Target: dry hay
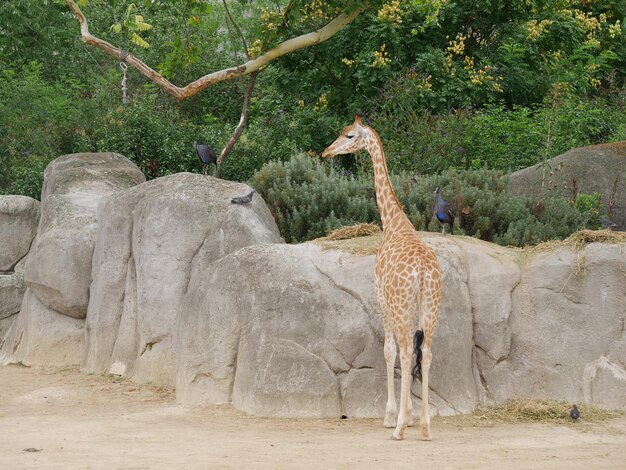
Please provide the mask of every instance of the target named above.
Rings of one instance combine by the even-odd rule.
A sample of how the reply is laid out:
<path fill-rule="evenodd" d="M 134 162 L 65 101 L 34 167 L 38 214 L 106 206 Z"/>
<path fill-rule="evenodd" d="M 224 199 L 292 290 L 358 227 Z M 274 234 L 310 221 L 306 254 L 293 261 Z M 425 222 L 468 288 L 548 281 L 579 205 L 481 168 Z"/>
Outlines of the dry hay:
<path fill-rule="evenodd" d="M 558 424 L 571 423 L 570 414 L 572 407 L 570 402 L 521 398 L 513 398 L 502 404 L 489 407 L 479 408 L 471 415 L 459 417 L 460 424 L 472 426 L 489 426 L 499 423 L 551 423 Z M 584 404 L 577 405 L 581 415 L 580 422 L 595 423 L 622 416 L 624 412 L 601 409 L 591 405 Z"/>
<path fill-rule="evenodd" d="M 326 236 L 316 240 L 341 240 L 350 239 L 378 234 L 382 231 L 378 225 L 371 223 L 363 223 L 342 227 L 332 231 Z"/>
<path fill-rule="evenodd" d="M 522 256 L 520 260 L 526 259 L 526 255 L 532 255 L 538 253 L 550 252 L 565 247 L 573 248 L 578 257 L 575 268 L 572 274 L 581 275 L 586 272 L 585 265 L 585 258 L 582 251 L 587 244 L 594 243 L 622 244 L 626 243 L 626 232 L 605 230 L 592 230 L 584 229 L 576 232 L 563 240 L 551 240 L 532 246 L 527 246 L 521 249 Z"/>
<path fill-rule="evenodd" d="M 310 241 L 320 246 L 325 250 L 331 249 L 345 251 L 357 255 L 372 255 L 377 253 L 380 244 L 381 230 L 376 224 L 358 224 L 351 226 L 343 227 L 331 232 L 326 236 Z"/>
<path fill-rule="evenodd" d="M 530 253 L 550 251 L 563 247 L 571 247 L 577 252 L 581 250 L 589 243 L 606 243 L 615 244 L 626 243 L 626 232 L 605 230 L 591 230 L 585 229 L 576 232 L 563 240 L 552 240 L 540 243 L 537 245 L 523 247 L 523 250 Z"/>
<path fill-rule="evenodd" d="M 343 227 L 331 232 L 326 236 L 310 241 L 319 245 L 324 249 L 333 249 L 345 251 L 357 255 L 372 255 L 377 253 L 380 244 L 381 232 L 380 228 L 374 224 L 358 224 L 353 226 Z M 549 252 L 565 247 L 572 247 L 579 255 L 579 261 L 576 268 L 576 274 L 584 273 L 584 257 L 580 253 L 587 243 L 602 243 L 621 244 L 626 243 L 626 232 L 605 230 L 581 230 L 562 240 L 554 240 L 543 242 L 537 245 L 530 245 L 523 248 L 518 248 L 520 255 L 520 263 L 527 259 L 529 255 L 544 252 Z"/>

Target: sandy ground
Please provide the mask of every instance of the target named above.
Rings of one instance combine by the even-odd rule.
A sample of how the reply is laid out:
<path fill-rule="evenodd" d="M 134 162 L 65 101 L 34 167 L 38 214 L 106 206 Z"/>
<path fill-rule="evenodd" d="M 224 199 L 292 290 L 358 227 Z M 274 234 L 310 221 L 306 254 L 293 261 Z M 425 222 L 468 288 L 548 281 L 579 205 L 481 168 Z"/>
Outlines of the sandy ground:
<path fill-rule="evenodd" d="M 476 426 L 474 421 L 463 418 L 434 418 L 432 425 L 434 441 L 419 442 L 417 429 L 408 429 L 406 440 L 399 442 L 389 440 L 391 431 L 382 427 L 382 420 L 361 419 L 331 420 L 266 419 L 249 417 L 227 406 L 197 408 L 177 405 L 171 392 L 111 379 L 107 377 L 82 375 L 76 370 L 49 370 L 11 366 L 0 367 L 0 469 L 110 469 L 319 468 L 323 469 L 364 468 L 504 469 L 520 468 L 529 469 L 626 469 L 626 416 L 599 424 L 581 422 L 565 425 L 531 424 L 502 424 Z"/>

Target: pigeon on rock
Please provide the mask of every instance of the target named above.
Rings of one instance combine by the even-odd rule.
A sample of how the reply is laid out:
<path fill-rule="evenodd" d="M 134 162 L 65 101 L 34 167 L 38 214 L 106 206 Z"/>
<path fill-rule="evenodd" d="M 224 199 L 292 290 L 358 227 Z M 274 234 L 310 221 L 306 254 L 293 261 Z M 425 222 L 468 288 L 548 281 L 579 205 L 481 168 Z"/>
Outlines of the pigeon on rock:
<path fill-rule="evenodd" d="M 235 204 L 246 204 L 250 203 L 252 199 L 255 192 L 255 189 L 248 194 L 244 196 L 232 198 L 231 202 Z"/>

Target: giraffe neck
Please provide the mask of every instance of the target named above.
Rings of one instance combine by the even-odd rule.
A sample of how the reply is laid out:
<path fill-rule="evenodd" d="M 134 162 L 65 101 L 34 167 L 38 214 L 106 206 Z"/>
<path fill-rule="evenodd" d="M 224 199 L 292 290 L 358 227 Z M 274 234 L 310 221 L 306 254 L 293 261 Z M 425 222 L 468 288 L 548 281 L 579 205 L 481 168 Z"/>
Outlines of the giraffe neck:
<path fill-rule="evenodd" d="M 374 169 L 374 179 L 377 204 L 383 226 L 383 230 L 389 229 L 393 224 L 405 219 L 408 220 L 397 197 L 390 180 L 381 140 L 378 135 L 373 129 L 369 128 L 371 135 L 366 148 L 371 157 Z"/>

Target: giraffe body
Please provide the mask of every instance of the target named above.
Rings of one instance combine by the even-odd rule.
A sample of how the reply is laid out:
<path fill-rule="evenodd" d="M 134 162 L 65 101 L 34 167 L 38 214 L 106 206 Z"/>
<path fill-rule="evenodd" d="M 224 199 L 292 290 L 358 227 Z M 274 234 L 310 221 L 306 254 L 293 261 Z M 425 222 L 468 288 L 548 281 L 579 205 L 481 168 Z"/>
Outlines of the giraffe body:
<path fill-rule="evenodd" d="M 412 424 L 411 381 L 411 367 L 413 350 L 413 340 L 418 330 L 423 332 L 423 340 L 420 345 L 422 356 L 421 362 L 422 380 L 422 403 L 420 423 L 420 436 L 422 440 L 431 440 L 430 419 L 428 409 L 428 383 L 429 369 L 432 358 L 431 345 L 441 300 L 441 275 L 436 253 L 421 240 L 402 208 L 390 182 L 381 141 L 376 132 L 361 122 L 361 118 L 357 116 L 353 124 L 346 127 L 336 141 L 324 151 L 323 156 L 327 158 L 364 149 L 370 153 L 374 168 L 376 197 L 383 227 L 383 235 L 377 257 L 375 270 L 376 292 L 381 311 L 385 335 L 384 352 L 387 369 L 387 386 L 388 396 L 384 421 L 385 427 L 395 427 L 392 439 L 403 439 L 406 427 Z M 395 359 L 399 351 L 401 368 L 401 388 L 399 414 L 396 403 L 394 386 Z"/>

